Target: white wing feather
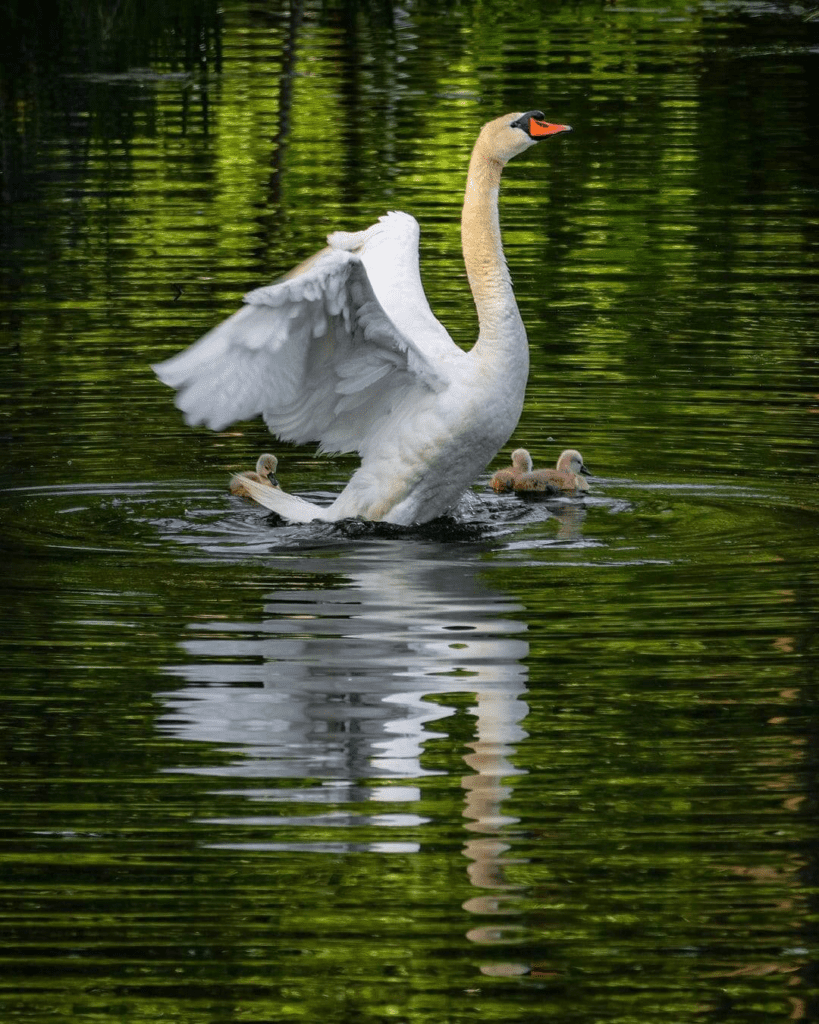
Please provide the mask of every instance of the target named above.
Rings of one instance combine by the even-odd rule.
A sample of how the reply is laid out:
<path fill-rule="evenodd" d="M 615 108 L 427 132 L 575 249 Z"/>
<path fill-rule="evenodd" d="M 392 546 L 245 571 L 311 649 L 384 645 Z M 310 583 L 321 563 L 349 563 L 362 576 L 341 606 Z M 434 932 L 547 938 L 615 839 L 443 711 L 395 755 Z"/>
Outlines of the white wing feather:
<path fill-rule="evenodd" d="M 339 232 L 329 237 L 330 245 L 279 282 L 247 293 L 245 306 L 180 354 L 153 367 L 161 380 L 178 391 L 176 402 L 190 425 L 203 423 L 216 431 L 235 421 L 262 415 L 271 431 L 283 439 L 299 443 L 318 441 L 324 451 L 360 451 L 376 424 L 409 387 L 441 392 L 450 382 L 452 361 L 464 356 L 432 314 L 422 288 L 418 266 L 418 225 L 408 214 L 391 213 L 365 231 L 353 234 Z"/>
<path fill-rule="evenodd" d="M 327 238 L 332 247 L 354 252 L 361 258 L 376 296 L 387 314 L 401 332 L 413 338 L 416 345 L 434 365 L 451 358 L 455 347 L 450 335 L 433 314 L 424 291 L 420 275 L 419 256 L 420 228 L 415 218 L 403 212 L 392 211 L 366 230 L 357 233 L 335 232 Z"/>

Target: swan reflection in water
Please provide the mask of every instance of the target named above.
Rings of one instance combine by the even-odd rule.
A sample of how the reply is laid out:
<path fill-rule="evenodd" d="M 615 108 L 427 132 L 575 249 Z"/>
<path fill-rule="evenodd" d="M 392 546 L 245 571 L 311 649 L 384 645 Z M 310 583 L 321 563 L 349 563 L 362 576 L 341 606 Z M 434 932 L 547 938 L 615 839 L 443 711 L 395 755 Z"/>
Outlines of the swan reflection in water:
<path fill-rule="evenodd" d="M 188 661 L 166 668 L 186 685 L 164 696 L 167 708 L 159 727 L 179 740 L 208 742 L 235 756 L 211 768 L 177 769 L 227 778 L 324 781 L 309 788 L 272 786 L 229 791 L 261 804 L 305 802 L 330 805 L 315 816 L 234 817 L 204 822 L 222 829 L 214 844 L 223 848 L 347 853 L 356 851 L 413 853 L 421 847 L 414 839 L 385 839 L 396 826 L 419 828 L 426 820 L 418 815 L 360 813 L 365 802 L 419 802 L 422 791 L 411 781 L 434 773 L 421 764 L 426 744 L 437 736 L 433 723 L 455 713 L 441 698 L 454 693 L 474 694 L 475 734 L 463 759 L 470 770 L 462 778 L 469 880 L 481 893 L 465 905 L 471 913 L 498 914 L 510 888 L 504 877 L 507 844 L 499 833 L 517 820 L 503 813 L 519 770 L 510 759 L 525 736 L 528 643 L 522 605 L 485 585 L 474 549 L 458 559 L 457 548 L 390 541 L 356 548 L 354 558 L 294 558 L 287 563 L 295 572 L 333 571 L 326 589 L 276 591 L 264 597 L 264 614 L 260 621 L 195 623 L 182 645 Z M 311 827 L 336 824 L 346 828 L 383 826 L 381 842 L 317 841 Z M 300 841 L 246 841 L 230 832 L 250 825 L 254 828 L 303 828 Z M 487 944 L 497 942 L 498 928 L 470 930 L 470 939 Z M 488 971 L 518 970 L 518 965 L 494 965 Z M 346 804 L 343 815 L 332 809 Z M 370 787 L 364 780 L 383 780 Z"/>

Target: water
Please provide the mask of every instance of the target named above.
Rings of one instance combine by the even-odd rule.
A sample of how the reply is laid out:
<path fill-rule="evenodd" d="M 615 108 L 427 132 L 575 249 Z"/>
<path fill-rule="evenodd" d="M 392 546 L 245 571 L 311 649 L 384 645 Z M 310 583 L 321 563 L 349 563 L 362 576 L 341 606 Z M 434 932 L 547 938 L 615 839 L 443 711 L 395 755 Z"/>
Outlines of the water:
<path fill-rule="evenodd" d="M 49 1021 L 599 1022 L 817 1020 L 816 831 L 819 185 L 816 157 L 819 24 L 797 5 L 748 3 L 510 6 L 255 6 L 230 2 L 89 11 L 61 6 L 47 22 L 11 4 L 2 27 L 0 322 L 2 333 L 3 686 L 0 701 L 0 1020 Z M 432 306 L 460 342 L 471 343 L 476 325 L 459 256 L 457 223 L 466 159 L 479 124 L 503 110 L 537 107 L 576 129 L 509 165 L 500 220 L 533 358 L 525 412 L 509 447 L 527 446 L 539 466 L 576 445 L 595 475 L 587 498 L 532 503 L 486 490 L 487 473 L 453 517 L 412 531 L 355 523 L 284 527 L 226 491 L 229 474 L 272 448 L 288 490 L 329 502 L 356 463 L 273 442 L 258 422 L 216 433 L 188 429 L 147 366 L 183 347 L 235 308 L 240 295 L 313 252 L 328 229 L 363 227 L 390 207 L 412 211 L 422 223 L 422 271 Z"/>

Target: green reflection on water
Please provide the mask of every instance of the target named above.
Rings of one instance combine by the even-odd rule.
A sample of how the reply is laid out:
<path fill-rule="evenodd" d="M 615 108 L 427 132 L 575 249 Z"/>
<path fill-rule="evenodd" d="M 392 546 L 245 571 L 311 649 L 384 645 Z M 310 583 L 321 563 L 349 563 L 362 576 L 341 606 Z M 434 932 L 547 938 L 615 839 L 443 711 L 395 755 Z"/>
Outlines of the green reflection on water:
<path fill-rule="evenodd" d="M 814 857 L 817 360 L 819 182 L 815 159 L 816 27 L 785 10 L 672 2 L 661 5 L 562 4 L 336 5 L 169 4 L 88 8 L 59 3 L 50 23 L 11 3 L 3 11 L 2 393 L 6 403 L 5 485 L 78 484 L 81 494 L 14 493 L 5 519 L 3 932 L 0 995 L 4 1019 L 533 1021 L 784 1020 L 815 1017 Z M 575 443 L 599 476 L 594 504 L 581 515 L 535 519 L 466 555 L 454 579 L 479 565 L 498 618 L 529 651 L 503 661 L 497 638 L 467 599 L 440 608 L 441 631 L 401 629 L 356 579 L 348 541 L 297 559 L 269 549 L 222 492 L 228 468 L 247 465 L 268 442 L 259 423 L 219 436 L 187 430 L 147 364 L 189 343 L 237 306 L 241 294 L 316 250 L 328 229 L 363 227 L 388 208 L 406 208 L 422 221 L 423 274 L 435 311 L 465 346 L 477 331 L 459 253 L 458 220 L 466 161 L 478 124 L 499 111 L 536 106 L 575 126 L 574 134 L 508 168 L 501 223 L 534 358 L 526 408 L 516 437 L 542 464 Z M 319 751 L 356 750 L 379 721 L 365 717 L 361 679 L 381 671 L 388 681 L 429 641 L 428 678 L 444 682 L 420 703 L 445 715 L 426 724 L 416 778 L 384 779 L 370 760 L 343 779 L 312 773 L 229 775 L 253 756 L 236 742 L 189 738 L 167 723 L 175 700 L 203 706 L 221 684 L 239 703 L 285 658 L 269 647 L 268 623 L 283 624 L 274 639 L 307 647 L 291 664 L 335 669 L 347 656 L 359 672 L 323 719 Z M 473 681 L 494 671 L 521 688 L 525 715 L 496 785 L 497 825 L 481 833 L 475 810 L 494 761 Z M 354 464 L 289 449 L 286 462 L 297 488 L 337 489 Z M 258 547 L 230 556 L 206 548 L 246 530 Z M 142 481 L 147 493 L 82 491 L 83 485 Z M 396 576 L 420 554 L 411 546 L 382 560 Z M 273 595 L 298 591 L 307 606 L 267 608 Z M 197 688 L 180 673 L 205 665 L 217 681 Z M 373 653 L 356 664 L 355 632 L 372 635 Z M 318 607 L 329 593 L 349 601 L 343 616 Z M 179 492 L 155 494 L 156 480 L 182 480 Z M 259 647 L 197 648 L 240 638 Z M 218 682 L 227 666 L 239 677 L 233 688 Z"/>

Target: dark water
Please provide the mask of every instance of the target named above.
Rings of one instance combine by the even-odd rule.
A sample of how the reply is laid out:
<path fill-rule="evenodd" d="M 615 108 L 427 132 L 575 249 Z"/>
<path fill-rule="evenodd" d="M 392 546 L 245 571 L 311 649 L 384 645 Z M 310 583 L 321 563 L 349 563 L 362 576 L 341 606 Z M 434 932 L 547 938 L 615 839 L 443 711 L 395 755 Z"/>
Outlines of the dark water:
<path fill-rule="evenodd" d="M 0 17 L 2 427 L 3 671 L 0 710 L 0 1021 L 186 1022 L 772 1022 L 817 1019 L 817 826 L 819 571 L 819 23 L 803 5 L 770 3 L 588 3 L 566 5 L 294 4 L 57 5 L 48 19 L 15 2 Z M 188 429 L 147 366 L 189 343 L 237 306 L 240 296 L 315 250 L 329 229 L 364 227 L 388 208 L 406 209 L 421 220 L 423 275 L 434 310 L 465 345 L 476 335 L 457 229 L 466 158 L 479 125 L 502 111 L 537 107 L 576 130 L 509 165 L 500 218 L 534 364 L 523 418 L 510 446 L 526 445 L 539 465 L 577 445 L 595 474 L 589 497 L 536 504 L 491 493 L 482 480 L 452 518 L 412 531 L 356 523 L 287 528 L 225 490 L 229 473 L 272 447 L 289 490 L 329 501 L 356 463 L 273 442 L 257 422 L 218 434 Z"/>

